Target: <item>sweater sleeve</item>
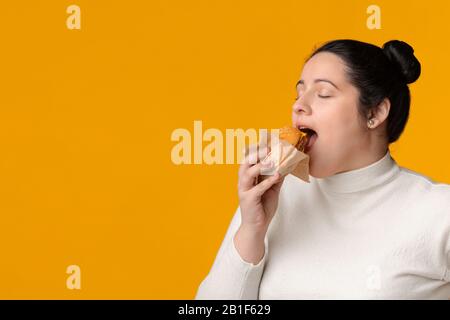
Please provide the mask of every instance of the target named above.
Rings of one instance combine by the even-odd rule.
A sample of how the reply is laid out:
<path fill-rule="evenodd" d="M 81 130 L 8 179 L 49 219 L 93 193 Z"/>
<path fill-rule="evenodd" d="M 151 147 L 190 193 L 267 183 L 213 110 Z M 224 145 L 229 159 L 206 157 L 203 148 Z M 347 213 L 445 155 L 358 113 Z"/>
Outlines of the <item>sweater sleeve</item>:
<path fill-rule="evenodd" d="M 442 202 L 440 200 L 440 203 L 446 203 L 447 204 L 443 206 L 444 208 L 445 215 L 444 219 L 440 219 L 440 223 L 445 226 L 445 227 L 443 231 L 444 237 L 443 237 L 445 260 L 446 268 L 444 272 L 443 280 L 446 282 L 450 283 L 450 212 L 448 209 L 450 206 L 450 187 L 446 189 L 447 191 L 445 200 L 447 200 L 446 202 L 442 201 Z"/>
<path fill-rule="evenodd" d="M 445 215 L 444 219 L 440 220 L 441 224 L 445 225 L 445 228 L 443 233 L 444 235 L 444 241 L 446 269 L 444 273 L 444 275 L 443 280 L 449 283 L 450 283 L 450 210 L 447 208 L 450 208 L 450 185 L 446 185 L 448 186 L 444 189 L 447 191 L 445 194 L 444 200 L 447 200 L 445 201 L 439 201 L 440 203 L 444 203 L 443 207 L 444 209 Z M 442 220 L 444 220 L 447 222 L 443 223 L 441 222 L 445 222 Z"/>
<path fill-rule="evenodd" d="M 241 223 L 241 214 L 239 206 L 233 217 L 217 254 L 214 262 L 208 274 L 201 283 L 197 291 L 195 300 L 215 300 L 219 299 L 228 300 L 258 300 L 259 286 L 268 252 L 268 247 L 267 234 L 264 240 L 265 246 L 265 251 L 262 259 L 257 265 L 244 261 L 236 249 L 233 239 Z"/>
<path fill-rule="evenodd" d="M 445 281 L 450 283 L 450 222 L 448 228 L 447 232 L 447 236 L 446 255 L 446 270 L 444 276 L 444 281 Z M 449 298 L 450 300 L 450 297 Z"/>
<path fill-rule="evenodd" d="M 444 280 L 448 282 L 450 282 L 450 250 L 447 254 L 447 266 L 446 273 L 444 277 Z M 450 300 L 450 297 L 449 298 Z"/>

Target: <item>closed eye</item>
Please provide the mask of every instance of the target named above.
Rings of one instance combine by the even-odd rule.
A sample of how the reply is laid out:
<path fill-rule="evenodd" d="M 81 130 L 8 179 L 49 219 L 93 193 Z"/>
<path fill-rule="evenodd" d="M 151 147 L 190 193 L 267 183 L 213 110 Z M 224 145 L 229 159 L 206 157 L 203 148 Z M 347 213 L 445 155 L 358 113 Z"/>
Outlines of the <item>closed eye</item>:
<path fill-rule="evenodd" d="M 324 99 L 332 97 L 330 96 L 318 95 L 319 98 L 323 98 Z"/>

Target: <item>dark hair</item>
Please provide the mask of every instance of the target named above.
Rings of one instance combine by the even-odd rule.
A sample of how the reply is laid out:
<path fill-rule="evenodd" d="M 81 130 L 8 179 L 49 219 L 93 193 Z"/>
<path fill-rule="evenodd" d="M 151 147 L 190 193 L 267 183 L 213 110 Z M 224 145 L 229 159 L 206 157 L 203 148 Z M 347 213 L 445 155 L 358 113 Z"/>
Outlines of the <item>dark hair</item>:
<path fill-rule="evenodd" d="M 381 103 L 385 98 L 389 99 L 391 105 L 387 121 L 387 135 L 389 143 L 395 142 L 403 131 L 409 116 L 410 102 L 410 93 L 408 85 L 417 80 L 421 72 L 421 66 L 414 54 L 413 48 L 405 42 L 394 40 L 389 41 L 381 48 L 371 44 L 355 40 L 343 39 L 328 42 L 314 51 L 308 59 L 320 52 L 328 52 L 336 54 L 344 61 L 350 81 L 359 90 L 359 111 L 362 117 L 366 120 L 370 111 Z"/>

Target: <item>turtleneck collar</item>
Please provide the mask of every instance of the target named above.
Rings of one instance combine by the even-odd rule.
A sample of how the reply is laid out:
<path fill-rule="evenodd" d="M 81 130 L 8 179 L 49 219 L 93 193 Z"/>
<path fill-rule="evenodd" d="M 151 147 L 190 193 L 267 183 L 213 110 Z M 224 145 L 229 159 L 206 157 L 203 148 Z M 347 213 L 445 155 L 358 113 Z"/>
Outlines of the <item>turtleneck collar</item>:
<path fill-rule="evenodd" d="M 340 173 L 324 178 L 317 178 L 311 177 L 311 180 L 315 180 L 323 191 L 334 193 L 351 193 L 365 190 L 387 182 L 397 173 L 401 170 L 395 161 L 391 156 L 389 149 L 388 149 L 385 155 L 379 160 L 367 166 L 353 170 Z"/>

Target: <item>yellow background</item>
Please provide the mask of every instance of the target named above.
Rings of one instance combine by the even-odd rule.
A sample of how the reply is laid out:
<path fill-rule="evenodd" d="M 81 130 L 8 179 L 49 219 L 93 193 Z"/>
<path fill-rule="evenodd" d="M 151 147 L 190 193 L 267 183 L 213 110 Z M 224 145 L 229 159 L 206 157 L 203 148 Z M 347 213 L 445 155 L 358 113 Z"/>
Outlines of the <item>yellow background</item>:
<path fill-rule="evenodd" d="M 390 147 L 399 164 L 442 182 L 450 183 L 448 76 L 450 71 L 447 15 L 450 11 L 448 1 L 240 1 L 236 0 L 168 1 L 30 1 L 3 1 L 0 12 L 1 66 L 0 101 L 0 298 L 113 299 L 191 299 L 210 268 L 237 204 L 237 165 L 194 165 L 174 166 L 169 153 L 175 144 L 169 138 L 175 128 L 193 129 L 193 120 L 202 120 L 204 128 L 273 128 L 289 123 L 295 88 L 304 60 L 316 45 L 335 38 L 352 38 L 380 45 L 391 39 L 401 39 L 411 44 L 422 64 L 422 76 L 412 87 L 412 103 L 410 120 L 399 142 Z M 81 266 L 82 290 L 67 290 L 66 285 L 66 267 L 72 264 Z M 81 7 L 81 31 L 66 28 L 66 9 L 72 3 Z M 371 4 L 380 5 L 382 30 L 368 30 L 366 8 Z"/>

